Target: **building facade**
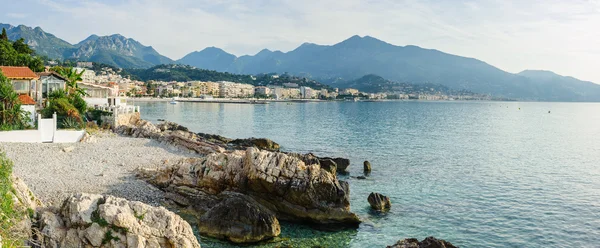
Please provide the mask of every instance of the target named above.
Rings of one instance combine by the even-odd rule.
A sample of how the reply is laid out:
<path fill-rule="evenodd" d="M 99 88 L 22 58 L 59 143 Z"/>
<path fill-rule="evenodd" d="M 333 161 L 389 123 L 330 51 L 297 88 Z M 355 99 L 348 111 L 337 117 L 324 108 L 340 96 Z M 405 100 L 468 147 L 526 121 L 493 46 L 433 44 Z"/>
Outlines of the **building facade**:
<path fill-rule="evenodd" d="M 229 98 L 235 98 L 252 97 L 254 94 L 254 85 L 236 83 L 232 82 L 222 81 L 217 83 L 219 83 L 219 95 L 220 97 Z"/>

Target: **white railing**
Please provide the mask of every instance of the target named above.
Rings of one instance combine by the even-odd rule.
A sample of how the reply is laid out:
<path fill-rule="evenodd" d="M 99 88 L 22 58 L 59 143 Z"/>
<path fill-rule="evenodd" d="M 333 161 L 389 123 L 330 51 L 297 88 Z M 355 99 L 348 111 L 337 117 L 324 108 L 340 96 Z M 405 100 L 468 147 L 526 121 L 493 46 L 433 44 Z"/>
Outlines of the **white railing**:
<path fill-rule="evenodd" d="M 129 114 L 137 112 L 140 112 L 140 106 L 126 105 L 127 106 L 119 105 L 117 106 L 96 106 L 94 107 L 95 109 L 109 112 L 113 113 L 114 116 L 118 116 L 120 114 Z"/>

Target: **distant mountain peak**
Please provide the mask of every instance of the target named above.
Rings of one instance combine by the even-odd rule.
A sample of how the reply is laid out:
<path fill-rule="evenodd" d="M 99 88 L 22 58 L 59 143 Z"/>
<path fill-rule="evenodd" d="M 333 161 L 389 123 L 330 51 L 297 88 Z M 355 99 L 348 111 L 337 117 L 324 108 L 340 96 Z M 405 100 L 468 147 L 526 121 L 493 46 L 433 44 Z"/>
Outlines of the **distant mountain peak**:
<path fill-rule="evenodd" d="M 370 46 L 381 45 L 389 45 L 389 44 L 383 41 L 378 39 L 371 36 L 366 36 L 362 37 L 358 35 L 355 35 L 333 46 L 345 46 L 356 47 L 365 48 Z"/>
<path fill-rule="evenodd" d="M 274 52 L 268 49 L 262 49 L 262 50 L 258 52 L 255 56 L 265 56 L 273 53 Z"/>
<path fill-rule="evenodd" d="M 108 37 L 122 39 L 128 39 L 128 38 L 120 34 L 116 33 L 116 34 L 109 35 Z"/>
<path fill-rule="evenodd" d="M 214 46 L 210 46 L 212 47 L 207 47 L 199 51 L 194 52 L 196 53 L 211 54 L 219 54 L 223 53 L 224 54 L 229 54 L 222 49 Z"/>

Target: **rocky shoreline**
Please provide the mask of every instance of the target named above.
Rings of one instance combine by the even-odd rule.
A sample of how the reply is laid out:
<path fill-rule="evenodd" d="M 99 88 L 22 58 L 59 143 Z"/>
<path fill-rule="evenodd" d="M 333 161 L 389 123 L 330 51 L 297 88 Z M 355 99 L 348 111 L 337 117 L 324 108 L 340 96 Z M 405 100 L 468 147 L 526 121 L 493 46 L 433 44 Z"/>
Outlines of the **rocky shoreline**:
<path fill-rule="evenodd" d="M 223 211 L 230 213 L 229 218 L 221 219 L 220 226 L 211 226 L 209 221 L 205 222 L 200 221 L 199 226 L 202 234 L 241 243 L 251 243 L 275 237 L 279 234 L 279 219 L 293 222 L 356 228 L 360 222 L 358 216 L 350 211 L 349 190 L 348 182 L 337 180 L 337 164 L 335 160 L 344 161 L 344 159 L 319 158 L 311 154 L 296 154 L 279 152 L 279 145 L 267 139 L 231 140 L 217 135 L 195 134 L 176 124 L 167 122 L 156 125 L 141 119 L 131 121 L 129 125 L 124 125 L 117 128 L 116 132 L 123 135 L 154 139 L 201 155 L 200 157 L 185 159 L 153 168 L 141 168 L 138 172 L 138 176 L 166 192 L 168 197 L 180 206 L 189 210 L 202 220 L 209 220 L 213 214 Z M 243 221 L 249 219 L 248 215 L 263 220 L 260 224 Z M 221 204 L 224 202 L 235 202 L 244 204 Z M 218 232 L 212 232 L 216 229 L 222 230 Z M 219 228 L 224 225 L 230 228 Z"/>
<path fill-rule="evenodd" d="M 128 124 L 117 127 L 114 132 L 122 136 L 117 139 L 143 138 L 146 145 L 140 148 L 158 149 L 150 157 L 162 157 L 161 161 L 149 160 L 143 164 L 134 164 L 129 161 L 120 163 L 102 171 L 112 171 L 128 184 L 138 185 L 128 192 L 112 191 L 102 187 L 79 190 L 90 194 L 73 192 L 78 187 L 68 186 L 66 191 L 39 190 L 40 184 L 34 183 L 35 190 L 41 192 L 51 207 L 31 206 L 35 213 L 30 219 L 32 231 L 31 243 L 43 247 L 200 247 L 188 223 L 176 214 L 158 206 L 166 204 L 193 215 L 200 234 L 237 243 L 254 243 L 278 237 L 281 231 L 279 219 L 294 223 L 307 223 L 329 228 L 357 228 L 361 221 L 358 216 L 350 211 L 350 188 L 347 182 L 338 179 L 337 173 L 346 173 L 350 160 L 343 158 L 318 157 L 312 154 L 300 154 L 280 152 L 278 144 L 268 139 L 229 139 L 221 136 L 191 132 L 186 128 L 174 123 L 166 122 L 156 125 L 139 117 L 130 119 Z M 76 155 L 80 147 L 63 150 L 58 156 Z M 82 143 L 103 143 L 102 139 L 89 136 Z M 393 247 L 423 247 L 418 243 L 401 243 Z M 146 199 L 137 195 L 152 194 L 156 196 Z M 17 159 L 16 164 L 23 164 L 32 161 Z M 85 156 L 85 152 L 82 159 L 89 160 L 92 155 Z M 25 178 L 33 182 L 40 177 Z M 390 209 L 389 200 L 383 209 Z M 54 173 L 66 169 L 58 167 Z M 116 193 L 117 198 L 105 193 Z M 144 220 L 151 215 L 152 222 Z M 106 175 L 93 175 L 102 179 Z M 131 199 L 151 203 L 148 205 Z M 87 174 L 82 171 L 75 171 L 79 174 Z M 54 185 L 46 182 L 41 185 Z"/>

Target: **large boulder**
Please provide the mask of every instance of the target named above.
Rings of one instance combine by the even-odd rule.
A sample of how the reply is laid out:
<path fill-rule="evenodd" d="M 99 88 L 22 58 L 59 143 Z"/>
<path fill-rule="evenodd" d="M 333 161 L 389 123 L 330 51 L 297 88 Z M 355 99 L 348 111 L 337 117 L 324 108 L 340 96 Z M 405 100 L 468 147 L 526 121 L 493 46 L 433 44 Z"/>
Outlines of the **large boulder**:
<path fill-rule="evenodd" d="M 205 157 L 185 159 L 164 167 L 155 169 L 141 169 L 138 175 L 153 184 L 168 191 L 192 197 L 203 194 L 216 195 L 224 191 L 240 192 L 250 196 L 262 205 L 270 209 L 276 213 L 278 219 L 323 224 L 339 224 L 356 226 L 360 221 L 354 213 L 350 212 L 349 195 L 349 189 L 347 183 L 338 181 L 335 173 L 322 168 L 319 164 L 308 165 L 296 157 L 282 153 L 265 151 L 254 148 L 248 148 L 248 150 L 209 154 Z"/>
<path fill-rule="evenodd" d="M 333 161 L 335 163 L 337 170 L 338 173 L 346 173 L 348 168 L 350 164 L 350 160 L 345 158 L 338 157 L 338 158 L 323 157 L 319 158 L 319 159 L 322 164 L 325 163 L 331 163 L 327 160 Z"/>
<path fill-rule="evenodd" d="M 39 227 L 43 238 L 39 242 L 45 247 L 163 247 L 167 248 L 176 247 L 200 247 L 198 241 L 194 235 L 189 224 L 180 217 L 162 207 L 153 207 L 140 202 L 130 201 L 120 198 L 109 196 L 86 194 L 76 194 L 67 198 L 59 209 L 48 208 L 40 211 Z"/>
<path fill-rule="evenodd" d="M 390 198 L 386 196 L 378 193 L 374 193 L 372 192 L 368 197 L 368 201 L 372 209 L 380 211 L 384 211 L 390 209 L 391 207 L 391 203 Z"/>
<path fill-rule="evenodd" d="M 397 243 L 391 246 L 387 246 L 387 248 L 458 248 L 450 243 L 444 240 L 433 238 L 435 237 L 428 237 L 422 241 L 419 242 L 417 238 L 411 238 L 398 241 Z"/>
<path fill-rule="evenodd" d="M 227 192 L 223 192 L 219 196 L 225 199 L 200 217 L 199 224 L 199 229 L 201 234 L 221 239 L 225 239 L 235 243 L 252 243 L 275 237 L 280 234 L 280 225 L 274 213 L 269 209 L 261 205 L 252 198 L 239 193 Z"/>

